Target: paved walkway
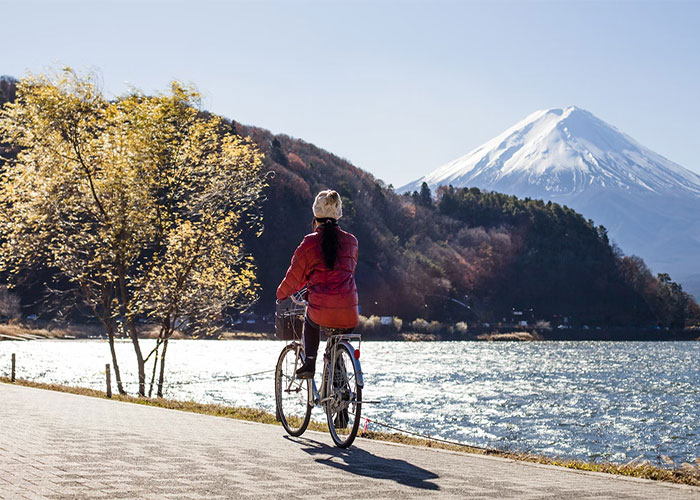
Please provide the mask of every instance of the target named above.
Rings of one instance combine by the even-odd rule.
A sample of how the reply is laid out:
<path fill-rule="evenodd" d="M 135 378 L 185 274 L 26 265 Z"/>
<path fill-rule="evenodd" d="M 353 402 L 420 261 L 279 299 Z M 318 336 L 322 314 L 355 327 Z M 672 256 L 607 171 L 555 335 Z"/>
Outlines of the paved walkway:
<path fill-rule="evenodd" d="M 9 385 L 0 383 L 0 499 L 101 499 L 124 498 L 153 499 L 242 499 L 265 498 L 303 499 L 430 498 L 513 499 L 663 499 L 700 498 L 700 489 L 519 462 L 510 460 L 361 440 L 348 450 L 335 449 L 328 435 L 309 431 L 301 439 L 288 438 L 281 427 L 234 420 Z"/>

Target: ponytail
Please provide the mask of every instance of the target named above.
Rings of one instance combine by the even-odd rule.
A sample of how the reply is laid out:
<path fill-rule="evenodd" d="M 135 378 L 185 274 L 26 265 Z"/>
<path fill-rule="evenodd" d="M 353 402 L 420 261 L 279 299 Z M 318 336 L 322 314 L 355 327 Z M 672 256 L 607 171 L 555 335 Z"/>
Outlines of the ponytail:
<path fill-rule="evenodd" d="M 315 218 L 319 225 L 323 227 L 321 246 L 324 262 L 328 268 L 332 270 L 336 262 L 339 246 L 339 233 L 337 220 L 332 218 Z"/>

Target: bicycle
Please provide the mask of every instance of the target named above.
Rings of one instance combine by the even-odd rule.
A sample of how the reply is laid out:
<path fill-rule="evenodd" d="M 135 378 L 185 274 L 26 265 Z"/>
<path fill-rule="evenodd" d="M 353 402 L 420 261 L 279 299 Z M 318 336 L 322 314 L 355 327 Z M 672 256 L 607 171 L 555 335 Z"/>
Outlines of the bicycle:
<path fill-rule="evenodd" d="M 371 402 L 362 400 L 362 392 L 364 385 L 360 359 L 361 334 L 346 333 L 342 330 L 322 327 L 327 336 L 320 390 L 316 386 L 315 378 L 307 379 L 298 379 L 295 375 L 296 371 L 303 363 L 305 359 L 302 341 L 305 315 L 308 303 L 304 298 L 305 288 L 290 298 L 292 303 L 279 302 L 276 314 L 276 336 L 288 342 L 278 357 L 275 374 L 276 417 L 282 424 L 287 433 L 292 436 L 301 436 L 309 426 L 312 407 L 321 407 L 325 412 L 330 434 L 335 444 L 343 449 L 349 447 L 356 437 L 360 421 L 362 404 Z M 358 340 L 358 349 L 354 348 L 350 342 Z"/>

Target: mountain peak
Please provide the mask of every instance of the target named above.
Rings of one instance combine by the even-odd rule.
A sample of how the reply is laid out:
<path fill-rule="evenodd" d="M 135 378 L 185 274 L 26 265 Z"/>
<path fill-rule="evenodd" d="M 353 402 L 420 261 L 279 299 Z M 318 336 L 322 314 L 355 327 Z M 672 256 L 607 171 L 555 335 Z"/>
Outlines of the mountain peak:
<path fill-rule="evenodd" d="M 415 190 L 424 181 L 432 188 L 448 184 L 458 187 L 474 186 L 512 194 L 550 198 L 560 195 L 597 191 L 643 192 L 676 196 L 687 194 L 700 198 L 700 177 L 650 150 L 586 110 L 573 105 L 563 108 L 553 108 L 534 112 L 498 136 L 463 156 L 439 168 L 422 178 L 403 187 L 400 191 Z"/>
<path fill-rule="evenodd" d="M 481 146 L 399 190 L 403 192 L 419 189 L 422 182 L 426 182 L 433 191 L 439 186 L 472 187 L 537 199 L 551 200 L 570 207 L 607 228 L 611 237 L 624 251 L 642 256 L 656 272 L 670 272 L 683 278 L 697 272 L 697 262 L 700 248 L 700 176 L 648 149 L 627 135 L 582 108 L 569 106 L 537 111 Z"/>

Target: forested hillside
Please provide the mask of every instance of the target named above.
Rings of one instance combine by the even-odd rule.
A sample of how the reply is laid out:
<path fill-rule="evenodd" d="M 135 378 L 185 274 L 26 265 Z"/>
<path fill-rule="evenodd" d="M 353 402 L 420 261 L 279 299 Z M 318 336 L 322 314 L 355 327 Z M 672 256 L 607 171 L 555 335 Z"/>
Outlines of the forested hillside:
<path fill-rule="evenodd" d="M 410 195 L 399 195 L 381 181 L 347 161 L 302 140 L 233 122 L 226 122 L 237 134 L 250 137 L 265 154 L 265 170 L 272 172 L 262 208 L 264 229 L 259 237 L 252 232 L 245 237 L 247 248 L 255 257 L 262 293 L 254 308 L 260 315 L 273 311 L 276 288 L 287 267 L 295 247 L 310 230 L 314 195 L 321 189 L 334 188 L 342 195 L 344 215 L 340 225 L 356 235 L 360 243 L 360 258 L 356 275 L 362 313 L 451 322 L 465 321 L 469 323 L 498 321 L 518 310 L 530 318 L 560 322 L 566 316 L 572 324 L 607 325 L 655 325 L 682 326 L 688 317 L 700 317 L 698 306 L 668 275 L 653 277 L 640 258 L 626 257 L 609 242 L 606 230 L 563 206 L 473 189 L 441 188 L 434 194 L 426 187 Z M 23 304 L 37 306 L 42 282 L 50 282 L 46 269 L 23 290 Z M 15 80 L 4 76 L 0 80 L 0 103 L 13 100 Z M 11 157 L 14 151 L 0 143 L 0 156 Z"/>
<path fill-rule="evenodd" d="M 356 234 L 361 244 L 357 276 L 362 314 L 395 315 L 408 319 L 419 317 L 444 321 L 498 321 L 519 309 L 532 318 L 560 321 L 565 317 L 578 324 L 623 325 L 682 325 L 687 317 L 699 315 L 697 304 L 668 276 L 653 277 L 640 258 L 627 257 L 611 245 L 604 227 L 596 225 L 565 206 L 470 189 L 441 188 L 436 194 L 426 188 L 411 195 L 399 195 L 389 186 L 346 161 L 301 140 L 282 135 L 274 136 L 266 130 L 233 124 L 239 134 L 249 135 L 267 154 L 267 168 L 274 172 L 263 208 L 265 231 L 259 239 L 249 238 L 248 247 L 256 257 L 263 292 L 257 309 L 262 312 L 271 310 L 275 289 L 286 269 L 293 250 L 310 227 L 312 198 L 319 190 L 333 187 L 341 193 L 344 205 L 342 226 Z"/>

